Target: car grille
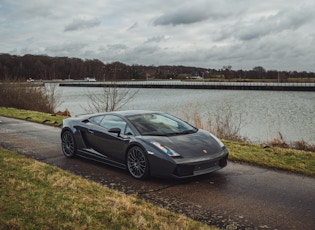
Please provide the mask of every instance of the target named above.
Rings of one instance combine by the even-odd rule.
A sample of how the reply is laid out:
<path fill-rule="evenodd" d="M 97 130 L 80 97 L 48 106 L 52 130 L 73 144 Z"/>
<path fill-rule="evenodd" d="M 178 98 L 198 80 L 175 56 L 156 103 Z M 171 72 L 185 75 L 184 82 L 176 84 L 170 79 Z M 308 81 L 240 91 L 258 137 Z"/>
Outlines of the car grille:
<path fill-rule="evenodd" d="M 228 154 L 225 157 L 217 161 L 212 162 L 208 162 L 195 165 L 177 165 L 176 169 L 175 169 L 174 173 L 176 176 L 183 177 L 195 175 L 200 175 L 202 174 L 211 172 L 224 167 L 227 165 Z"/>
<path fill-rule="evenodd" d="M 196 171 L 208 169 L 214 167 L 218 165 L 218 162 L 210 162 L 212 163 L 208 163 L 197 165 L 195 166 L 194 171 Z"/>
<path fill-rule="evenodd" d="M 193 175 L 194 166 L 188 165 L 178 165 L 176 168 L 175 172 L 173 173 L 176 175 L 181 177 L 182 176 L 186 176 Z"/>

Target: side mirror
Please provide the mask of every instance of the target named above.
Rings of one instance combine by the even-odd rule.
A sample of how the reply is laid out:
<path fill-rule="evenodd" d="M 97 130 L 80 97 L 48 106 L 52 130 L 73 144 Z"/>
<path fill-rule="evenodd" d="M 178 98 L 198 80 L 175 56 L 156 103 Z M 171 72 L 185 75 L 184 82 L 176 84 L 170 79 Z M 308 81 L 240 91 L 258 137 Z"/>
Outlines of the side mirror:
<path fill-rule="evenodd" d="M 119 128 L 112 128 L 107 131 L 111 133 L 116 133 L 118 137 L 119 135 L 120 137 L 121 129 Z"/>

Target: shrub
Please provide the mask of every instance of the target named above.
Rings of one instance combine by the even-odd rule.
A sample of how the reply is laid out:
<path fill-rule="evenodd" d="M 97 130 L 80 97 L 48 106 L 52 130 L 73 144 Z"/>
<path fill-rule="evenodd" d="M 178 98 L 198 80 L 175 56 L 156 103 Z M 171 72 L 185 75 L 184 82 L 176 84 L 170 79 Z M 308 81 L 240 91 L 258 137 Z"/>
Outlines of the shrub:
<path fill-rule="evenodd" d="M 200 109 L 200 105 L 192 106 L 194 105 L 186 106 L 192 108 L 191 110 L 185 110 L 181 113 L 181 117 L 185 120 L 192 124 L 196 127 L 204 129 L 209 131 L 221 139 L 239 141 L 246 141 L 246 138 L 240 135 L 240 131 L 242 124 L 242 114 L 233 114 L 231 109 L 229 106 L 225 106 L 215 109 L 213 113 L 208 112 L 208 116 L 203 116 Z"/>
<path fill-rule="evenodd" d="M 295 149 L 300 150 L 315 152 L 315 145 L 309 144 L 306 141 L 302 140 L 291 142 L 289 143 L 285 141 L 283 136 L 282 133 L 279 132 L 278 135 L 280 136 L 275 138 L 271 141 L 266 143 L 265 145 L 266 147 L 269 146 L 278 147 Z"/>
<path fill-rule="evenodd" d="M 49 96 L 46 91 L 46 88 L 42 86 L 22 83 L 0 83 L 0 107 L 10 107 L 19 109 L 23 109 L 44 112 L 53 113 L 54 107 L 49 100 Z"/>

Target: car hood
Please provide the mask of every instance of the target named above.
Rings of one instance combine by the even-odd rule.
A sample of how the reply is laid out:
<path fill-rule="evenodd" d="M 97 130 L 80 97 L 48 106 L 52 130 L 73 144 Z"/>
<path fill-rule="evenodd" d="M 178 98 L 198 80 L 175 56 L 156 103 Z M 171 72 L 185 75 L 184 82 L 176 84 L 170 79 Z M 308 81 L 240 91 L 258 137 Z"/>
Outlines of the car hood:
<path fill-rule="evenodd" d="M 190 134 L 186 134 L 171 136 L 142 136 L 143 140 L 147 142 L 156 142 L 169 148 L 180 154 L 183 158 L 198 157 L 204 157 L 207 155 L 215 155 L 221 153 L 223 149 L 217 141 L 206 131 L 202 130 L 198 130 L 198 132 Z"/>

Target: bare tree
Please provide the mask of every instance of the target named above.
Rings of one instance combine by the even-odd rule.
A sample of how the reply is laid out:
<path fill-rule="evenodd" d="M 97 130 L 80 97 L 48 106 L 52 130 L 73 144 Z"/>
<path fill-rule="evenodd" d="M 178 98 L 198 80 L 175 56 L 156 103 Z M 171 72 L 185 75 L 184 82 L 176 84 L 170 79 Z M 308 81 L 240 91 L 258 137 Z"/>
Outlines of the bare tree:
<path fill-rule="evenodd" d="M 45 84 L 45 89 L 46 95 L 48 102 L 49 109 L 51 112 L 55 112 L 56 108 L 61 104 L 61 98 L 60 94 L 57 90 L 57 88 L 58 84 L 56 83 L 47 83 L 49 84 Z"/>
<path fill-rule="evenodd" d="M 88 91 L 88 95 L 89 103 L 88 107 L 84 110 L 89 113 L 98 112 L 105 112 L 118 110 L 132 99 L 137 94 L 139 90 L 137 90 L 133 92 L 132 93 L 130 89 L 118 89 L 117 85 L 115 84 L 111 84 L 114 86 L 110 87 L 105 87 L 105 85 L 101 94 L 91 93 L 93 92 Z"/>

